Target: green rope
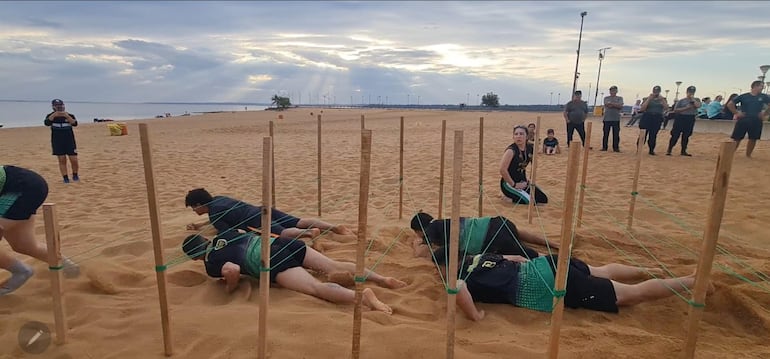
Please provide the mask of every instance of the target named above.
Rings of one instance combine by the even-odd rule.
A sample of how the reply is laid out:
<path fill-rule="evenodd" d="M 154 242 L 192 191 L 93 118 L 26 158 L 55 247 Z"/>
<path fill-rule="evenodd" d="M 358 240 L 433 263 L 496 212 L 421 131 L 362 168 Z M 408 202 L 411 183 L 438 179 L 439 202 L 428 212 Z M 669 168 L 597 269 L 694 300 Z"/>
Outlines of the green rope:
<path fill-rule="evenodd" d="M 444 277 L 439 265 L 436 257 L 434 251 L 431 250 L 429 251 L 433 260 L 434 265 L 435 265 L 440 277 L 441 281 L 445 288 L 448 286 L 447 281 Z M 419 213 L 414 205 L 415 203 L 412 198 L 408 186 L 404 185 L 405 192 L 407 193 L 407 200 L 412 203 L 413 213 Z M 430 250 L 431 244 L 428 240 L 426 235 L 424 235 L 425 229 L 423 225 L 420 220 L 421 231 L 423 232 L 423 240 Z"/>
<path fill-rule="evenodd" d="M 368 278 L 375 269 L 381 262 L 398 241 L 401 236 L 404 232 L 404 229 L 402 228 L 398 235 L 393 240 L 380 257 L 376 260 L 374 265 L 370 268 L 370 272 L 366 274 L 364 278 Z"/>
<path fill-rule="evenodd" d="M 358 276 L 354 276 L 354 282 L 357 283 L 362 283 L 366 282 L 368 276 L 364 276 L 362 277 Z"/>

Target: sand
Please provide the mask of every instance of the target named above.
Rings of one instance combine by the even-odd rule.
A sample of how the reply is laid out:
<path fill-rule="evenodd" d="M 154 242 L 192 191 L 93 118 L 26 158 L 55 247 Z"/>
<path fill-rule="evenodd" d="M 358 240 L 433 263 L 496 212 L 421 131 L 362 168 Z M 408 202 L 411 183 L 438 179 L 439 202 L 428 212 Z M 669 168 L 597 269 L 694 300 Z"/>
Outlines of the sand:
<path fill-rule="evenodd" d="M 366 311 L 363 316 L 362 358 L 445 358 L 446 294 L 429 261 L 413 258 L 408 228 L 410 216 L 420 209 L 437 213 L 441 119 L 447 120 L 446 214 L 450 214 L 453 130 L 465 130 L 461 215 L 478 215 L 478 118 L 484 115 L 484 215 L 504 215 L 525 228 L 559 240 L 567 154 L 539 157 L 538 182 L 552 200 L 529 225 L 526 208 L 500 201 L 498 167 L 502 151 L 511 141 L 511 126 L 533 122 L 537 114 L 520 113 L 364 110 L 373 145 L 368 231 L 375 243 L 365 259 L 369 268 L 394 244 L 375 270 L 405 280 L 409 286 L 395 291 L 368 284 L 382 300 L 393 307 L 394 315 Z M 82 264 L 83 275 L 65 282 L 68 344 L 50 347 L 41 358 L 162 358 L 163 348 L 146 193 L 137 121 L 128 121 L 129 136 L 110 137 L 105 124 L 81 124 L 76 131 L 81 163 L 81 183 L 61 184 L 56 161 L 50 154 L 49 129 L 43 127 L 2 129 L 3 163 L 28 167 L 42 174 L 50 183 L 49 201 L 57 204 L 64 253 Z M 696 133 L 691 140 L 691 158 L 662 156 L 669 133 L 661 132 L 657 157 L 644 156 L 633 235 L 624 232 L 632 183 L 636 131 L 622 127 L 622 153 L 598 152 L 602 123 L 594 123 L 583 227 L 577 230 L 574 254 L 592 264 L 615 262 L 656 266 L 640 243 L 676 276 L 694 272 L 707 212 L 718 147 L 725 135 Z M 262 140 L 277 112 L 261 111 L 218 114 L 144 121 L 150 126 L 166 261 L 180 256 L 179 243 L 189 233 L 184 225 L 201 219 L 183 205 L 187 190 L 197 187 L 260 204 Z M 758 283 L 747 283 L 714 267 L 715 293 L 707 298 L 696 358 L 768 358 L 770 286 L 754 276 L 748 266 L 767 274 L 770 251 L 766 226 L 770 148 L 761 142 L 752 160 L 743 156 L 743 146 L 735 158 L 720 244 L 737 258 L 719 253 L 715 261 Z M 176 358 L 240 358 L 256 356 L 259 282 L 246 280 L 229 296 L 220 282 L 206 277 L 201 262 L 187 262 L 170 268 L 167 273 L 173 341 Z M 682 351 L 689 304 L 673 296 L 610 314 L 569 309 L 565 312 L 561 338 L 561 358 L 673 358 Z M 268 351 L 270 358 L 350 358 L 353 309 L 273 286 L 270 295 Z M 456 358 L 543 358 L 548 342 L 550 315 L 504 305 L 479 304 L 488 317 L 473 323 L 457 313 Z M 360 148 L 360 110 L 323 109 L 323 219 L 356 229 Z M 278 208 L 305 217 L 316 217 L 316 116 L 321 109 L 293 109 L 282 113 L 284 120 L 276 120 L 275 151 Z M 30 357 L 17 346 L 17 333 L 24 323 L 35 320 L 53 325 L 47 265 L 25 257 L 37 273 L 19 292 L 0 298 L 0 358 Z M 317 242 L 326 255 L 336 259 L 354 261 L 356 248 L 352 238 L 328 234 Z M 403 219 L 398 219 L 398 116 L 406 116 Z M 554 128 L 562 144 L 566 143 L 562 114 L 543 114 L 543 128 Z M 45 240 L 41 210 L 36 224 L 39 241 Z M 679 223 L 658 212 L 651 204 L 677 216 Z M 0 250 L 11 250 L 3 240 Z"/>

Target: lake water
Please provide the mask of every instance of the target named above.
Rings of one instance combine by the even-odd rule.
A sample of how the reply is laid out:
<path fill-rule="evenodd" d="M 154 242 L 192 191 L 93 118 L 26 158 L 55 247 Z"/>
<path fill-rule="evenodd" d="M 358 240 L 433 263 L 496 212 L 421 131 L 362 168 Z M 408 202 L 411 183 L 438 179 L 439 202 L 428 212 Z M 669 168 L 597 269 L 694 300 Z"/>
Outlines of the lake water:
<path fill-rule="evenodd" d="M 122 121 L 136 119 L 146 119 L 169 113 L 173 116 L 177 116 L 187 113 L 191 115 L 197 115 L 204 112 L 230 111 L 259 110 L 263 110 L 268 104 L 249 103 L 237 104 L 157 104 L 135 103 L 99 103 L 77 102 L 65 102 L 67 112 L 74 114 L 80 123 L 93 122 L 94 118 Z M 0 101 L 0 123 L 4 128 L 21 127 L 44 126 L 43 121 L 45 116 L 52 111 L 50 101 Z"/>

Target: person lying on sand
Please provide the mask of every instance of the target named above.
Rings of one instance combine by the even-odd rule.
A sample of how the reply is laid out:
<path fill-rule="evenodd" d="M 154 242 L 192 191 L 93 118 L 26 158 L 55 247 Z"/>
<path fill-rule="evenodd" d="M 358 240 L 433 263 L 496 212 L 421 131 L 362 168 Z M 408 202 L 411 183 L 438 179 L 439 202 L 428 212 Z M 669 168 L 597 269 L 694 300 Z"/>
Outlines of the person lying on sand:
<path fill-rule="evenodd" d="M 528 258 L 534 258 L 539 256 L 538 252 L 522 243 L 523 242 L 559 248 L 558 242 L 549 241 L 536 234 L 518 229 L 513 222 L 502 216 L 494 217 L 460 217 L 460 251 L 468 255 L 476 255 L 484 252 L 511 255 L 518 255 Z M 421 257 L 432 258 L 431 252 L 432 248 L 427 245 L 425 238 L 432 245 L 440 247 L 434 251 L 434 255 L 445 251 L 444 244 L 448 244 L 451 219 L 434 219 L 429 213 L 419 212 L 411 220 L 411 228 L 419 238 L 413 241 L 414 257 Z"/>
<path fill-rule="evenodd" d="M 48 185 L 44 178 L 35 172 L 24 168 L 6 165 L 0 165 L 0 240 L 5 238 L 15 252 L 33 257 L 46 263 L 48 259 L 47 246 L 38 242 L 35 237 L 35 231 L 34 216 L 47 197 L 48 193 Z M 0 283 L 0 296 L 12 293 L 26 283 L 34 273 L 31 267 L 7 253 L 0 251 L 0 267 L 11 272 L 11 277 L 4 282 Z M 62 260 L 64 273 L 70 278 L 79 275 L 79 267 L 65 256 Z"/>
<path fill-rule="evenodd" d="M 291 290 L 310 295 L 338 304 L 354 304 L 355 292 L 336 283 L 322 282 L 311 275 L 305 268 L 330 274 L 343 272 L 355 273 L 355 263 L 335 261 L 307 246 L 300 240 L 285 237 L 271 238 L 270 281 Z M 257 278 L 260 274 L 261 238 L 253 233 L 240 233 L 233 231 L 227 231 L 210 240 L 200 235 L 190 235 L 182 242 L 182 249 L 189 258 L 203 261 L 208 275 L 217 278 L 223 278 L 228 293 L 233 291 L 238 287 L 241 274 Z M 363 304 L 371 309 L 392 314 L 392 309 L 377 298 L 371 288 L 364 288 L 363 293 Z M 405 287 L 406 283 L 392 277 L 385 277 L 371 271 L 366 270 L 367 278 L 382 287 L 393 289 Z"/>
<path fill-rule="evenodd" d="M 494 254 L 486 254 L 466 257 L 459 274 L 462 279 L 467 275 L 467 279 L 458 281 L 457 303 L 463 313 L 470 319 L 476 321 L 483 319 L 486 312 L 477 308 L 474 302 L 511 304 L 516 306 L 549 313 L 553 308 L 553 291 L 555 280 L 555 269 L 559 256 L 543 256 L 528 260 L 520 256 L 513 256 Z M 626 284 L 621 282 L 647 277 L 649 272 L 657 275 L 663 272 L 657 268 L 639 268 L 616 263 L 595 267 L 575 258 L 570 258 L 564 301 L 565 306 L 571 308 L 583 308 L 605 312 L 617 313 L 620 306 L 630 306 L 649 301 L 665 298 L 674 294 L 674 290 L 678 292 L 693 288 L 695 281 L 695 275 L 665 279 L 651 279 L 635 284 Z M 447 258 L 443 255 L 437 259 L 445 271 Z M 461 256 L 459 263 L 463 263 Z"/>
<path fill-rule="evenodd" d="M 187 224 L 187 230 L 197 230 L 210 222 L 220 232 L 233 228 L 248 231 L 261 228 L 261 206 L 256 206 L 224 196 L 213 196 L 203 188 L 197 188 L 188 192 L 185 199 L 185 206 L 192 208 L 195 213 L 199 215 L 208 214 L 209 220 L 199 223 Z M 333 225 L 317 219 L 298 218 L 275 209 L 271 209 L 271 233 L 282 236 L 295 238 L 306 237 L 314 238 L 320 235 L 322 231 L 329 231 L 342 235 L 353 235 L 352 231 L 341 225 Z"/>

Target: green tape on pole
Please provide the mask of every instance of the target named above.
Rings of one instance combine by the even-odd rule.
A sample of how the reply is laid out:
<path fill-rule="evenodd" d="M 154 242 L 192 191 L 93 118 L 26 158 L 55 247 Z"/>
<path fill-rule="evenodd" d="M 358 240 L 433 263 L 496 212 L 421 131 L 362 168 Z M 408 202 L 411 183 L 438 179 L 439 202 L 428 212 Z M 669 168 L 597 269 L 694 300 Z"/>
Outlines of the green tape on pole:
<path fill-rule="evenodd" d="M 459 293 L 459 289 L 455 288 L 447 288 L 446 290 L 448 294 L 453 295 L 455 295 Z"/>
<path fill-rule="evenodd" d="M 49 270 L 53 271 L 62 270 L 63 268 L 63 266 L 48 266 Z"/>
<path fill-rule="evenodd" d="M 705 307 L 705 303 L 697 303 L 692 301 L 688 301 L 688 303 L 692 306 L 696 308 L 703 308 Z"/>
<path fill-rule="evenodd" d="M 566 290 L 555 290 L 553 295 L 554 295 L 555 298 L 561 298 L 565 296 L 566 294 Z"/>
<path fill-rule="evenodd" d="M 637 196 L 639 193 L 635 191 L 634 191 L 632 192 L 631 193 L 632 196 Z"/>
<path fill-rule="evenodd" d="M 169 267 L 166 265 L 157 265 L 159 266 L 155 266 L 155 271 L 158 272 L 163 272 Z"/>
<path fill-rule="evenodd" d="M 269 267 L 264 267 L 260 266 L 259 269 L 260 272 L 270 272 L 271 270 L 271 268 Z"/>
<path fill-rule="evenodd" d="M 364 283 L 366 281 L 366 277 L 361 277 L 355 276 L 354 278 L 354 282 L 359 283 Z"/>

